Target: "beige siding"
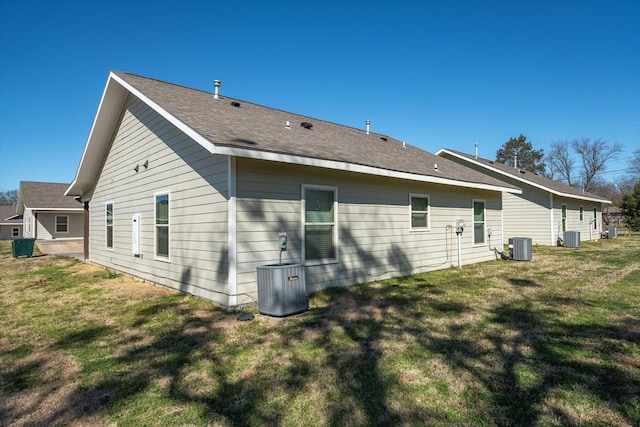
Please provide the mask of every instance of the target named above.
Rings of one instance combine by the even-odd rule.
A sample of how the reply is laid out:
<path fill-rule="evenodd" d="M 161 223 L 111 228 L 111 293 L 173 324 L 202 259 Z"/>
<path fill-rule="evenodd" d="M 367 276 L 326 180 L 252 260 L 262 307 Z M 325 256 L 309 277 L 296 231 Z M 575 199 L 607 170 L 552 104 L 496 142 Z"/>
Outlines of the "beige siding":
<path fill-rule="evenodd" d="M 227 205 L 228 157 L 210 154 L 147 106 L 131 96 L 127 104 L 93 193 L 90 205 L 90 260 L 141 278 L 224 304 L 228 304 L 227 221 Z M 170 195 L 170 262 L 155 259 L 154 194 L 167 191 Z M 114 204 L 114 249 L 106 249 L 105 209 L 107 201 Z M 141 256 L 132 255 L 132 218 L 134 214 L 141 214 L 140 239 Z M 148 168 L 143 167 L 148 160 Z M 137 164 L 138 172 L 133 171 Z"/>
<path fill-rule="evenodd" d="M 514 185 L 519 185 L 522 190 L 522 194 L 518 194 L 504 193 L 504 236 L 505 242 L 512 237 L 531 237 L 533 244 L 539 244 L 548 245 L 552 244 L 550 226 L 551 226 L 550 205 L 550 197 L 548 192 L 522 183 L 517 183 L 508 179 L 508 182 Z"/>
<path fill-rule="evenodd" d="M 282 257 L 282 262 L 300 262 L 302 241 L 301 187 L 305 184 L 338 187 L 338 203 L 339 254 L 337 263 L 305 267 L 307 286 L 310 291 L 330 286 L 342 286 L 457 265 L 457 240 L 453 226 L 456 218 L 464 219 L 468 227 L 462 236 L 462 265 L 495 259 L 495 254 L 490 250 L 488 237 L 483 245 L 473 246 L 472 199 L 484 199 L 487 207 L 486 229 L 493 228 L 493 239 L 501 240 L 501 194 L 497 192 L 463 189 L 449 186 L 435 185 L 292 165 L 283 165 L 271 162 L 238 159 L 237 192 L 238 292 L 256 298 L 256 269 L 258 265 L 278 263 L 277 234 L 285 231 L 289 238 L 289 247 Z M 429 231 L 410 231 L 409 193 L 430 194 L 431 227 Z"/>
<path fill-rule="evenodd" d="M 82 238 L 84 234 L 84 212 L 47 212 L 39 211 L 37 213 L 35 223 L 37 227 L 37 231 L 35 237 L 40 240 L 63 239 L 73 239 Z M 56 232 L 56 216 L 68 216 L 68 232 Z"/>
<path fill-rule="evenodd" d="M 562 217 L 562 205 L 567 205 L 566 231 L 580 231 L 580 241 L 586 241 L 599 239 L 602 232 L 601 209 L 601 204 L 597 203 L 583 202 L 573 199 L 554 196 L 554 238 L 560 237 L 564 238 L 561 225 Z M 580 209 L 581 205 L 584 209 L 583 219 L 580 221 Z M 594 208 L 597 210 L 596 218 L 594 224 Z"/>

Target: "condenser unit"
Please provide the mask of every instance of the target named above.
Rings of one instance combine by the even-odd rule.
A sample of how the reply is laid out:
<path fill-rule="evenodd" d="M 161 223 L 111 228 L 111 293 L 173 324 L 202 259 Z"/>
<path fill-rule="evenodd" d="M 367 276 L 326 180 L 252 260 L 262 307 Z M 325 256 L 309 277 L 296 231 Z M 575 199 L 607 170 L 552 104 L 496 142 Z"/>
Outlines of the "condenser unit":
<path fill-rule="evenodd" d="M 509 238 L 508 244 L 509 244 L 510 257 L 512 260 L 523 261 L 530 261 L 532 258 L 532 238 L 517 237 Z"/>
<path fill-rule="evenodd" d="M 564 234 L 564 246 L 567 247 L 574 248 L 578 248 L 580 245 L 580 232 L 578 231 L 565 231 Z"/>
<path fill-rule="evenodd" d="M 618 236 L 618 231 L 617 227 L 613 226 L 609 226 L 607 229 L 607 238 L 610 239 L 617 238 Z"/>
<path fill-rule="evenodd" d="M 306 311 L 308 308 L 308 302 L 306 290 L 304 266 L 299 264 L 275 264 L 271 265 L 257 266 L 258 298 L 258 304 L 260 313 L 272 316 L 281 317 Z"/>

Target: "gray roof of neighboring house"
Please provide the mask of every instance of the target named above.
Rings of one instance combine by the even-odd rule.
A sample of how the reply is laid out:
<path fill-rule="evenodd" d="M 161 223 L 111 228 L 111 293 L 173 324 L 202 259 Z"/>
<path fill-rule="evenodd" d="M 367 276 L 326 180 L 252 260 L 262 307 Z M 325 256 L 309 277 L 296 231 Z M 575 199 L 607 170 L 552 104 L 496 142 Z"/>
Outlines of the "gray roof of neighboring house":
<path fill-rule="evenodd" d="M 22 225 L 22 216 L 17 214 L 17 206 L 10 206 L 0 205 L 0 224 Z M 8 219 L 14 217 L 18 217 L 14 219 Z"/>
<path fill-rule="evenodd" d="M 211 93 L 122 72 L 111 72 L 76 178 L 70 187 L 67 194 L 79 195 L 88 189 L 91 180 L 89 176 L 99 161 L 87 158 L 104 156 L 106 148 L 97 148 L 90 145 L 107 145 L 106 139 L 111 136 L 104 122 L 115 120 L 117 108 L 121 108 L 125 94 L 122 88 L 138 97 L 178 126 L 211 152 L 237 156 L 270 159 L 278 161 L 324 166 L 330 163 L 345 170 L 354 170 L 350 165 L 356 165 L 356 171 L 392 171 L 388 176 L 427 177 L 433 182 L 440 180 L 447 184 L 466 183 L 462 186 L 487 186 L 508 191 L 520 192 L 517 188 L 494 178 L 385 135 L 354 128 L 255 104 L 223 95 L 223 90 L 217 100 Z M 300 125 L 304 122 L 313 124 L 310 130 Z M 115 100 L 110 103 L 110 96 Z"/>
<path fill-rule="evenodd" d="M 497 162 L 472 155 L 449 149 L 440 149 L 437 154 L 446 153 L 463 160 L 483 167 L 489 170 L 493 170 L 501 174 L 512 178 L 544 189 L 555 194 L 567 197 L 574 197 L 580 199 L 594 201 L 604 203 L 612 203 L 609 200 L 593 193 L 586 192 L 582 190 L 537 174 Z"/>
<path fill-rule="evenodd" d="M 83 204 L 71 197 L 65 196 L 65 191 L 70 184 L 43 182 L 21 181 L 18 194 L 17 213 L 23 214 L 25 207 L 38 210 L 68 210 L 83 209 Z"/>

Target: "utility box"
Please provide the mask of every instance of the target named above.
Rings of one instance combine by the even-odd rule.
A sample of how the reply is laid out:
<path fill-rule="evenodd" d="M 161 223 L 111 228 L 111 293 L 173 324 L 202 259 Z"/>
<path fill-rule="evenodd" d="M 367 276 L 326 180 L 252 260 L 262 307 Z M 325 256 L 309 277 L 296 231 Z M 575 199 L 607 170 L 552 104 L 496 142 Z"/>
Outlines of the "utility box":
<path fill-rule="evenodd" d="M 613 226 L 609 226 L 607 229 L 607 238 L 610 239 L 617 238 L 618 236 L 618 232 L 617 227 Z"/>
<path fill-rule="evenodd" d="M 578 248 L 580 245 L 580 232 L 578 231 L 565 231 L 564 234 L 564 246 L 567 247 L 574 248 Z"/>
<path fill-rule="evenodd" d="M 31 238 L 24 239 L 14 239 L 12 242 L 12 254 L 14 258 L 19 258 L 17 257 L 24 256 L 31 257 L 33 254 L 35 239 Z"/>
<path fill-rule="evenodd" d="M 518 261 L 531 261 L 532 257 L 532 238 L 515 237 L 509 239 L 508 245 L 509 243 L 510 259 Z"/>
<path fill-rule="evenodd" d="M 304 266 L 300 264 L 279 264 L 257 266 L 258 299 L 259 312 L 270 316 L 281 317 L 299 313 L 308 310 L 308 302 L 306 290 Z"/>

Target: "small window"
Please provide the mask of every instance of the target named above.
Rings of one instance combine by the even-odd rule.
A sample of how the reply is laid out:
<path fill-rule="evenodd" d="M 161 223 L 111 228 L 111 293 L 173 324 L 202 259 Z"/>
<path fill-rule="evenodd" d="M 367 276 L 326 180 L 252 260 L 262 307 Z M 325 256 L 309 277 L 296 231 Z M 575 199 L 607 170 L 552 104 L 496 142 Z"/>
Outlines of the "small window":
<path fill-rule="evenodd" d="M 582 222 L 584 221 L 584 209 L 581 205 L 579 208 L 579 221 Z"/>
<path fill-rule="evenodd" d="M 12 237 L 20 237 L 20 231 L 19 227 L 13 227 L 12 230 Z"/>
<path fill-rule="evenodd" d="M 169 228 L 170 223 L 169 206 L 169 193 L 164 193 L 162 194 L 156 194 L 155 199 L 155 231 L 156 249 L 155 253 L 158 258 L 169 258 L 169 241 L 170 237 Z"/>
<path fill-rule="evenodd" d="M 337 189 L 330 187 L 303 186 L 303 194 L 304 236 L 305 241 L 304 248 L 304 256 L 305 262 L 310 261 L 320 263 L 337 261 Z"/>
<path fill-rule="evenodd" d="M 474 243 L 476 245 L 485 244 L 485 202 L 483 201 L 473 200 L 473 221 Z"/>
<path fill-rule="evenodd" d="M 411 221 L 411 230 L 428 230 L 430 226 L 429 210 L 430 204 L 429 195 L 421 195 L 411 194 L 410 197 Z"/>
<path fill-rule="evenodd" d="M 55 217 L 56 227 L 56 233 L 68 233 L 68 227 L 69 217 L 67 216 L 57 216 Z"/>
<path fill-rule="evenodd" d="M 565 232 L 566 231 L 567 211 L 567 206 L 563 204 L 562 206 L 561 204 L 561 215 L 562 227 L 562 231 Z"/>
<path fill-rule="evenodd" d="M 594 208 L 593 211 L 593 229 L 596 230 L 598 229 L 598 223 L 597 219 L 598 217 L 597 208 Z"/>
<path fill-rule="evenodd" d="M 106 210 L 105 214 L 106 216 L 105 220 L 106 226 L 106 247 L 109 249 L 113 249 L 113 203 L 106 203 Z"/>

